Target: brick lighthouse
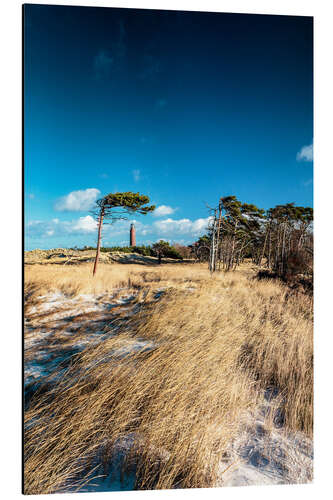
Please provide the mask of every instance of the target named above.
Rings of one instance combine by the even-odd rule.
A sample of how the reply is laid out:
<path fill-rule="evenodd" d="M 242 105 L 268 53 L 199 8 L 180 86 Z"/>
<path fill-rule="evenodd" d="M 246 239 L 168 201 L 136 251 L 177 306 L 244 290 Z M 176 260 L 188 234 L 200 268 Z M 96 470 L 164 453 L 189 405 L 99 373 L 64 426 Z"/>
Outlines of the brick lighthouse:
<path fill-rule="evenodd" d="M 136 232 L 135 227 L 133 222 L 130 227 L 130 246 L 136 246 Z"/>

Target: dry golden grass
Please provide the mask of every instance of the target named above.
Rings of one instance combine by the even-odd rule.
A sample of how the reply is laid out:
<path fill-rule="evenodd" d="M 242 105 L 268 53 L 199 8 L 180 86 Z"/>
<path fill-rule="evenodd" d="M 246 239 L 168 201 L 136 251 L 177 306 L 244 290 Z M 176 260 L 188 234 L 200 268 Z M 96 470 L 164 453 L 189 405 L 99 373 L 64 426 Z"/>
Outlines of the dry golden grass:
<path fill-rule="evenodd" d="M 124 265 L 120 264 L 108 264 L 100 263 L 98 267 L 98 275 L 95 280 L 92 275 L 92 265 L 84 263 L 76 266 L 37 264 L 25 267 L 25 281 L 24 285 L 25 297 L 25 310 L 27 315 L 32 305 L 43 302 L 45 294 L 58 291 L 71 298 L 81 294 L 91 294 L 96 295 L 113 293 L 115 288 L 141 289 L 151 286 L 155 287 L 182 286 L 208 279 L 209 275 L 206 264 L 186 265 L 177 263 L 151 266 L 145 266 L 137 264 Z"/>
<path fill-rule="evenodd" d="M 130 468 L 135 464 L 138 489 L 214 486 L 220 460 L 229 443 L 237 434 L 241 415 L 257 406 L 267 388 L 278 388 L 286 428 L 312 434 L 312 299 L 305 295 L 290 295 L 287 288 L 279 282 L 254 280 L 250 268 L 245 267 L 237 273 L 209 275 L 205 265 L 126 266 L 101 264 L 96 281 L 91 278 L 91 266 L 30 266 L 26 273 L 27 302 L 30 308 L 40 300 L 40 296 L 51 290 L 60 290 L 69 296 L 82 293 L 102 294 L 111 293 L 114 288 L 128 286 L 139 291 L 135 303 L 141 306 L 136 313 L 119 326 L 116 335 L 108 337 L 97 345 L 86 348 L 75 360 L 58 383 L 34 397 L 26 414 L 25 451 L 25 492 L 37 494 L 63 491 L 82 485 L 84 477 L 107 473 L 114 451 L 122 440 L 131 435 L 132 445 L 123 466 Z M 153 300 L 154 294 L 159 287 L 166 290 L 159 300 Z M 131 346 L 143 346 L 132 350 Z"/>

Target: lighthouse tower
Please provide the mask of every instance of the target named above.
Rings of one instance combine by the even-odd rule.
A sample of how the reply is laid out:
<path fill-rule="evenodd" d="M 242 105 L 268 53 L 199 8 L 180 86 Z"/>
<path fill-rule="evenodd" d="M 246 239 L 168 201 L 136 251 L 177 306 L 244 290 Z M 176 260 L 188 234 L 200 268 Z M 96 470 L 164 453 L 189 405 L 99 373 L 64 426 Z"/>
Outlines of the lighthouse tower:
<path fill-rule="evenodd" d="M 136 232 L 135 227 L 133 222 L 130 227 L 130 246 L 136 246 Z"/>

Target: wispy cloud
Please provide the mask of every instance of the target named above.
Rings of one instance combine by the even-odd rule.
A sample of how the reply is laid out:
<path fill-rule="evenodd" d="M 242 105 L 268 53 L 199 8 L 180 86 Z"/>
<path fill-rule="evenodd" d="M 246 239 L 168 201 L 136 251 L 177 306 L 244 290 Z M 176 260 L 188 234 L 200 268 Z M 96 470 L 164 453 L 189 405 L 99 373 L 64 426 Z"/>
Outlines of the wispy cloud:
<path fill-rule="evenodd" d="M 132 171 L 133 177 L 135 182 L 138 182 L 139 181 L 141 177 L 141 173 L 139 169 L 136 169 Z"/>
<path fill-rule="evenodd" d="M 30 200 L 31 198 L 31 200 L 35 198 L 35 195 L 33 193 L 29 193 L 28 196 Z"/>
<path fill-rule="evenodd" d="M 303 186 L 307 187 L 311 185 L 312 185 L 313 181 L 313 180 L 314 179 L 310 178 L 308 179 L 302 183 L 303 185 Z"/>
<path fill-rule="evenodd" d="M 60 211 L 84 211 L 92 209 L 100 193 L 100 190 L 93 188 L 89 188 L 85 190 L 72 191 L 67 195 L 62 197 L 57 200 L 54 206 L 55 210 Z"/>
<path fill-rule="evenodd" d="M 313 143 L 309 144 L 311 145 L 307 145 L 303 146 L 297 154 L 296 157 L 297 161 L 313 162 Z"/>
<path fill-rule="evenodd" d="M 165 205 L 161 205 L 157 207 L 152 214 L 156 217 L 159 217 L 173 214 L 177 209 L 173 208 L 170 206 Z"/>
<path fill-rule="evenodd" d="M 106 173 L 103 173 L 99 174 L 99 177 L 103 179 L 105 179 L 109 178 L 109 175 Z"/>

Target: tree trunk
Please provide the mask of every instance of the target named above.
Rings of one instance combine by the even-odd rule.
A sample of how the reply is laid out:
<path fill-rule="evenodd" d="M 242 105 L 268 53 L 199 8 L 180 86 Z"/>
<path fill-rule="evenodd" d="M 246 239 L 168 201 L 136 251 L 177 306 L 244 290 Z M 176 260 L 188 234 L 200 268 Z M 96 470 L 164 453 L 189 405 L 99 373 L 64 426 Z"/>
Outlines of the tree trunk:
<path fill-rule="evenodd" d="M 216 264 L 216 255 L 215 250 L 216 252 L 215 244 L 215 240 L 216 224 L 217 220 L 216 219 L 216 213 L 215 211 L 214 220 L 212 231 L 211 246 L 210 244 L 209 269 L 212 274 L 215 270 Z"/>
<path fill-rule="evenodd" d="M 281 257 L 280 274 L 283 276 L 285 274 L 286 270 L 286 259 L 285 244 L 286 236 L 287 222 L 284 222 L 283 232 L 282 247 Z"/>
<path fill-rule="evenodd" d="M 221 255 L 220 246 L 220 234 L 222 218 L 222 198 L 220 198 L 219 205 L 219 214 L 218 221 L 217 234 L 216 251 L 215 249 L 216 255 L 216 261 L 218 262 L 219 266 L 219 271 L 220 269 L 220 253 Z"/>
<path fill-rule="evenodd" d="M 101 209 L 99 220 L 98 234 L 97 247 L 96 254 L 93 271 L 93 276 L 95 276 L 97 268 L 98 261 L 100 253 L 101 237 L 102 224 L 103 224 L 104 211 L 105 210 Z"/>
<path fill-rule="evenodd" d="M 301 224 L 300 231 L 300 236 L 298 240 L 297 248 L 298 252 L 300 250 L 303 243 L 304 235 L 305 237 L 307 227 L 306 226 L 305 224 Z"/>
<path fill-rule="evenodd" d="M 268 256 L 266 265 L 267 265 L 270 270 L 271 266 L 271 231 L 269 231 L 269 245 Z"/>
<path fill-rule="evenodd" d="M 277 228 L 277 232 L 275 250 L 275 271 L 278 272 L 279 272 L 279 267 L 280 249 L 281 231 L 280 223 L 278 223 Z"/>
<path fill-rule="evenodd" d="M 243 244 L 239 250 L 238 251 L 233 270 L 236 270 L 237 266 L 239 265 L 241 260 L 241 256 L 243 251 L 248 245 L 249 244 Z"/>
<path fill-rule="evenodd" d="M 258 265 L 261 266 L 261 263 L 265 253 L 267 240 L 268 234 L 270 230 L 270 227 L 266 228 L 266 233 L 263 247 L 262 252 L 259 258 Z"/>
<path fill-rule="evenodd" d="M 234 230 L 232 242 L 231 252 L 230 259 L 228 266 L 228 271 L 232 269 L 234 260 L 235 247 L 236 243 L 236 233 L 238 225 L 238 220 L 236 220 Z"/>

